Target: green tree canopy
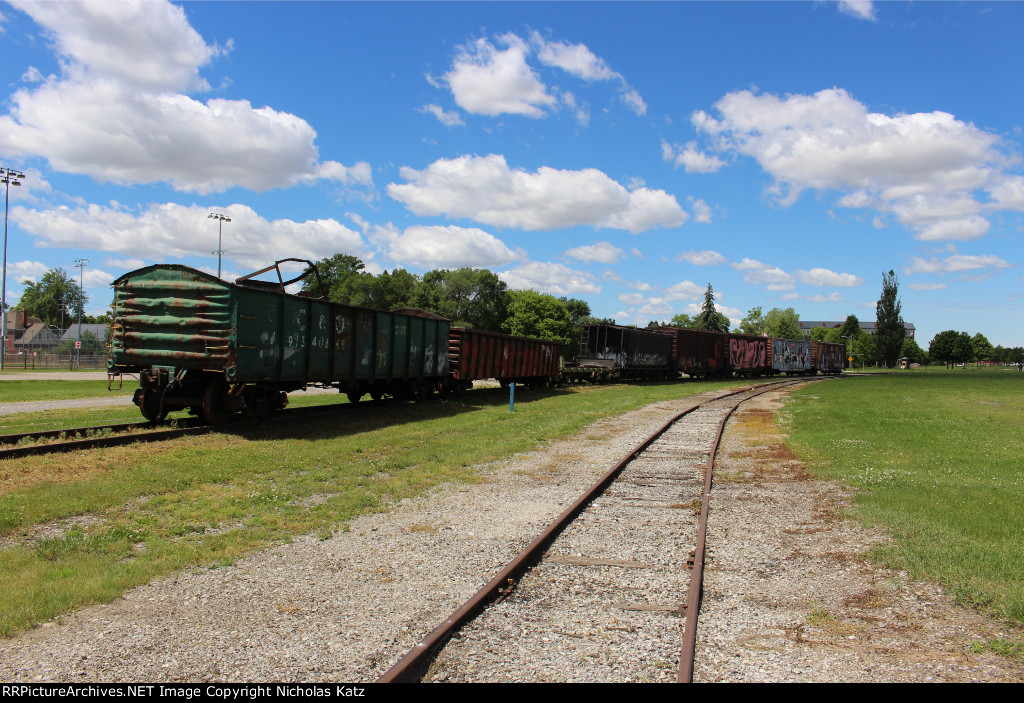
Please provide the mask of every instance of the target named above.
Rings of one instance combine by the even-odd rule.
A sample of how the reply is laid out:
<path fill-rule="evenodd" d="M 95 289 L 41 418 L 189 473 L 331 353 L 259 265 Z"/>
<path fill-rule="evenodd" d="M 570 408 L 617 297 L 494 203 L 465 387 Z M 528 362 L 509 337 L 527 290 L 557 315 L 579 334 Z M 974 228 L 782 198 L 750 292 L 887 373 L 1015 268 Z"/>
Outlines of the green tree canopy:
<path fill-rule="evenodd" d="M 508 316 L 503 325 L 503 331 L 509 334 L 563 342 L 566 348 L 570 346 L 570 313 L 562 301 L 550 295 L 531 290 L 515 290 L 508 293 Z"/>
<path fill-rule="evenodd" d="M 994 360 L 994 355 L 995 351 L 993 346 L 985 336 L 979 332 L 972 339 L 972 347 L 975 360 L 983 361 L 990 361 Z"/>
<path fill-rule="evenodd" d="M 741 333 L 751 335 L 762 335 L 765 331 L 765 318 L 759 305 L 750 309 L 747 314 L 742 320 L 739 329 Z"/>
<path fill-rule="evenodd" d="M 45 324 L 52 326 L 66 326 L 82 312 L 88 299 L 77 282 L 61 268 L 50 269 L 37 283 L 28 280 L 22 281 L 25 288 L 17 307 L 31 316 L 39 317 Z"/>
<path fill-rule="evenodd" d="M 692 318 L 686 313 L 678 313 L 669 321 L 669 326 L 691 329 L 696 329 L 696 320 Z"/>
<path fill-rule="evenodd" d="M 966 332 L 958 332 L 954 330 L 948 330 L 939 333 L 932 340 L 929 346 L 929 354 L 932 359 L 943 361 L 947 366 L 953 364 L 966 363 L 974 359 L 974 350 L 971 338 Z"/>
<path fill-rule="evenodd" d="M 461 268 L 454 270 L 432 270 L 424 275 L 413 296 L 412 305 L 435 313 L 452 320 L 453 324 L 500 333 L 506 318 L 509 295 L 507 286 L 496 274 L 484 269 Z"/>
<path fill-rule="evenodd" d="M 793 308 L 782 309 L 774 308 L 764 315 L 763 332 L 772 338 L 791 339 L 804 339 L 799 327 L 799 317 Z"/>
<path fill-rule="evenodd" d="M 876 305 L 876 342 L 879 354 L 887 367 L 895 367 L 906 334 L 905 325 L 901 314 L 901 303 L 898 298 L 898 279 L 894 271 L 890 270 L 887 274 L 883 274 L 883 289 L 879 300 Z"/>
<path fill-rule="evenodd" d="M 907 337 L 900 352 L 900 358 L 907 358 L 910 363 L 927 364 L 929 360 L 928 354 L 918 345 L 914 339 Z"/>
<path fill-rule="evenodd" d="M 357 284 L 355 279 L 366 270 L 364 263 L 356 257 L 344 254 L 336 254 L 333 256 L 319 260 L 316 264 L 324 290 L 329 300 L 343 304 L 359 304 L 352 302 L 353 289 Z M 302 292 L 317 296 L 321 295 L 317 283 L 316 276 L 306 276 L 303 282 Z"/>
<path fill-rule="evenodd" d="M 839 330 L 839 336 L 853 339 L 863 333 L 858 318 L 852 314 L 847 316 L 846 320 Z"/>
<path fill-rule="evenodd" d="M 812 341 L 821 341 L 833 343 L 848 342 L 840 337 L 841 328 L 819 327 L 811 328 L 808 335 Z"/>

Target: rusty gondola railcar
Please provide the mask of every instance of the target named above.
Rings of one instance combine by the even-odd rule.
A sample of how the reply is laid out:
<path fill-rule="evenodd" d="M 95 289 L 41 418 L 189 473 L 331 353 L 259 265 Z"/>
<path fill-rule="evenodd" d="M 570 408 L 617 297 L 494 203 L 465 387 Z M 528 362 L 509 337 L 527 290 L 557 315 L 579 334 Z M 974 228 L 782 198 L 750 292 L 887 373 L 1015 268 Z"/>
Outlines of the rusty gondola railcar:
<path fill-rule="evenodd" d="M 531 387 L 551 386 L 556 384 L 560 374 L 559 362 L 562 343 L 554 341 L 514 336 L 460 327 L 451 327 L 448 348 L 450 373 L 454 387 L 460 389 L 468 389 L 474 380 L 495 378 L 504 389 L 510 382 Z"/>

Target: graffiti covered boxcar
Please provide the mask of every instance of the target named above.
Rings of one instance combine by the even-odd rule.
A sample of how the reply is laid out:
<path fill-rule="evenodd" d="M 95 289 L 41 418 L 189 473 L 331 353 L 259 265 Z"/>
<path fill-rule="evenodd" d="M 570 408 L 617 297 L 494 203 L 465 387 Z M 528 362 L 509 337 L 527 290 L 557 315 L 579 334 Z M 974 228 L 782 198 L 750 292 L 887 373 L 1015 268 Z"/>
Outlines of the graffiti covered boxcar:
<path fill-rule="evenodd" d="M 739 375 L 757 376 L 770 374 L 771 370 L 769 351 L 771 347 L 771 338 L 762 336 L 737 334 L 729 333 L 728 338 L 728 369 Z"/>
<path fill-rule="evenodd" d="M 580 352 L 576 360 L 576 366 L 583 368 L 592 367 L 608 367 L 614 369 L 614 375 L 620 378 L 671 378 L 676 376 L 672 357 L 673 337 L 663 333 L 607 324 L 588 324 L 583 327 Z"/>
<path fill-rule="evenodd" d="M 813 363 L 812 342 L 803 340 L 772 339 L 772 367 L 774 372 L 790 375 L 802 375 L 812 373 Z"/>

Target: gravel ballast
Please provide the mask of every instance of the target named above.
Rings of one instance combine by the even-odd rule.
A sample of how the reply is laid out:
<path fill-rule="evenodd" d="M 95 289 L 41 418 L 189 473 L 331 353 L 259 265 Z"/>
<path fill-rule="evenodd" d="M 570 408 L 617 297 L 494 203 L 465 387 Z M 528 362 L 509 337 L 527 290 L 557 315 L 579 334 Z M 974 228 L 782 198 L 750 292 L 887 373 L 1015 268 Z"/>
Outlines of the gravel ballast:
<path fill-rule="evenodd" d="M 109 604 L 93 606 L 0 642 L 0 681 L 372 681 L 484 583 L 600 475 L 673 414 L 694 402 L 686 398 L 660 403 L 590 426 L 578 435 L 481 469 L 478 483 L 445 486 L 417 499 L 404 501 L 387 512 L 353 519 L 348 530 L 324 540 L 308 535 L 218 569 L 195 569 L 133 590 Z M 895 680 L 1022 680 L 1016 660 L 971 651 L 971 643 L 1014 633 L 976 614 L 954 607 L 939 589 L 872 567 L 862 553 L 885 536 L 866 532 L 837 517 L 849 498 L 833 484 L 809 480 L 795 460 L 775 450 L 772 460 L 752 462 L 748 454 L 752 445 L 739 420 L 738 440 L 728 433 L 723 472 L 737 475 L 715 484 L 709 540 L 711 544 L 696 674 L 703 681 L 776 680 L 884 681 Z M 586 623 L 567 623 L 560 629 L 570 634 Z"/>

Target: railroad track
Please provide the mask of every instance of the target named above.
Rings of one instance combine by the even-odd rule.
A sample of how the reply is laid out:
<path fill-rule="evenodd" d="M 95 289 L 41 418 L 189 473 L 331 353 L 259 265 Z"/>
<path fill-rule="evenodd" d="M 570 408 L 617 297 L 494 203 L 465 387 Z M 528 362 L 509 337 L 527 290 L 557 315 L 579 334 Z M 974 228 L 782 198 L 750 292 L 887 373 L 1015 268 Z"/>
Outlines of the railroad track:
<path fill-rule="evenodd" d="M 208 425 L 197 419 L 178 420 L 175 426 L 169 427 L 148 422 L 126 423 L 42 431 L 5 435 L 0 435 L 0 460 L 26 456 L 58 453 L 103 447 L 121 446 L 138 442 L 152 442 L 224 431 L 234 432 L 266 426 L 266 421 L 254 420 L 242 420 L 215 426 Z M 353 404 L 340 404 L 291 408 L 279 412 L 272 418 L 274 423 L 356 412 L 356 408 L 391 403 L 387 400 L 377 401 L 363 401 L 358 406 Z"/>
<path fill-rule="evenodd" d="M 727 418 L 739 404 L 764 392 L 807 380 L 784 381 L 747 388 L 693 405 L 676 416 L 627 455 L 498 574 L 380 678 L 378 682 L 439 681 L 690 681 L 701 593 L 704 548 L 714 456 Z"/>

